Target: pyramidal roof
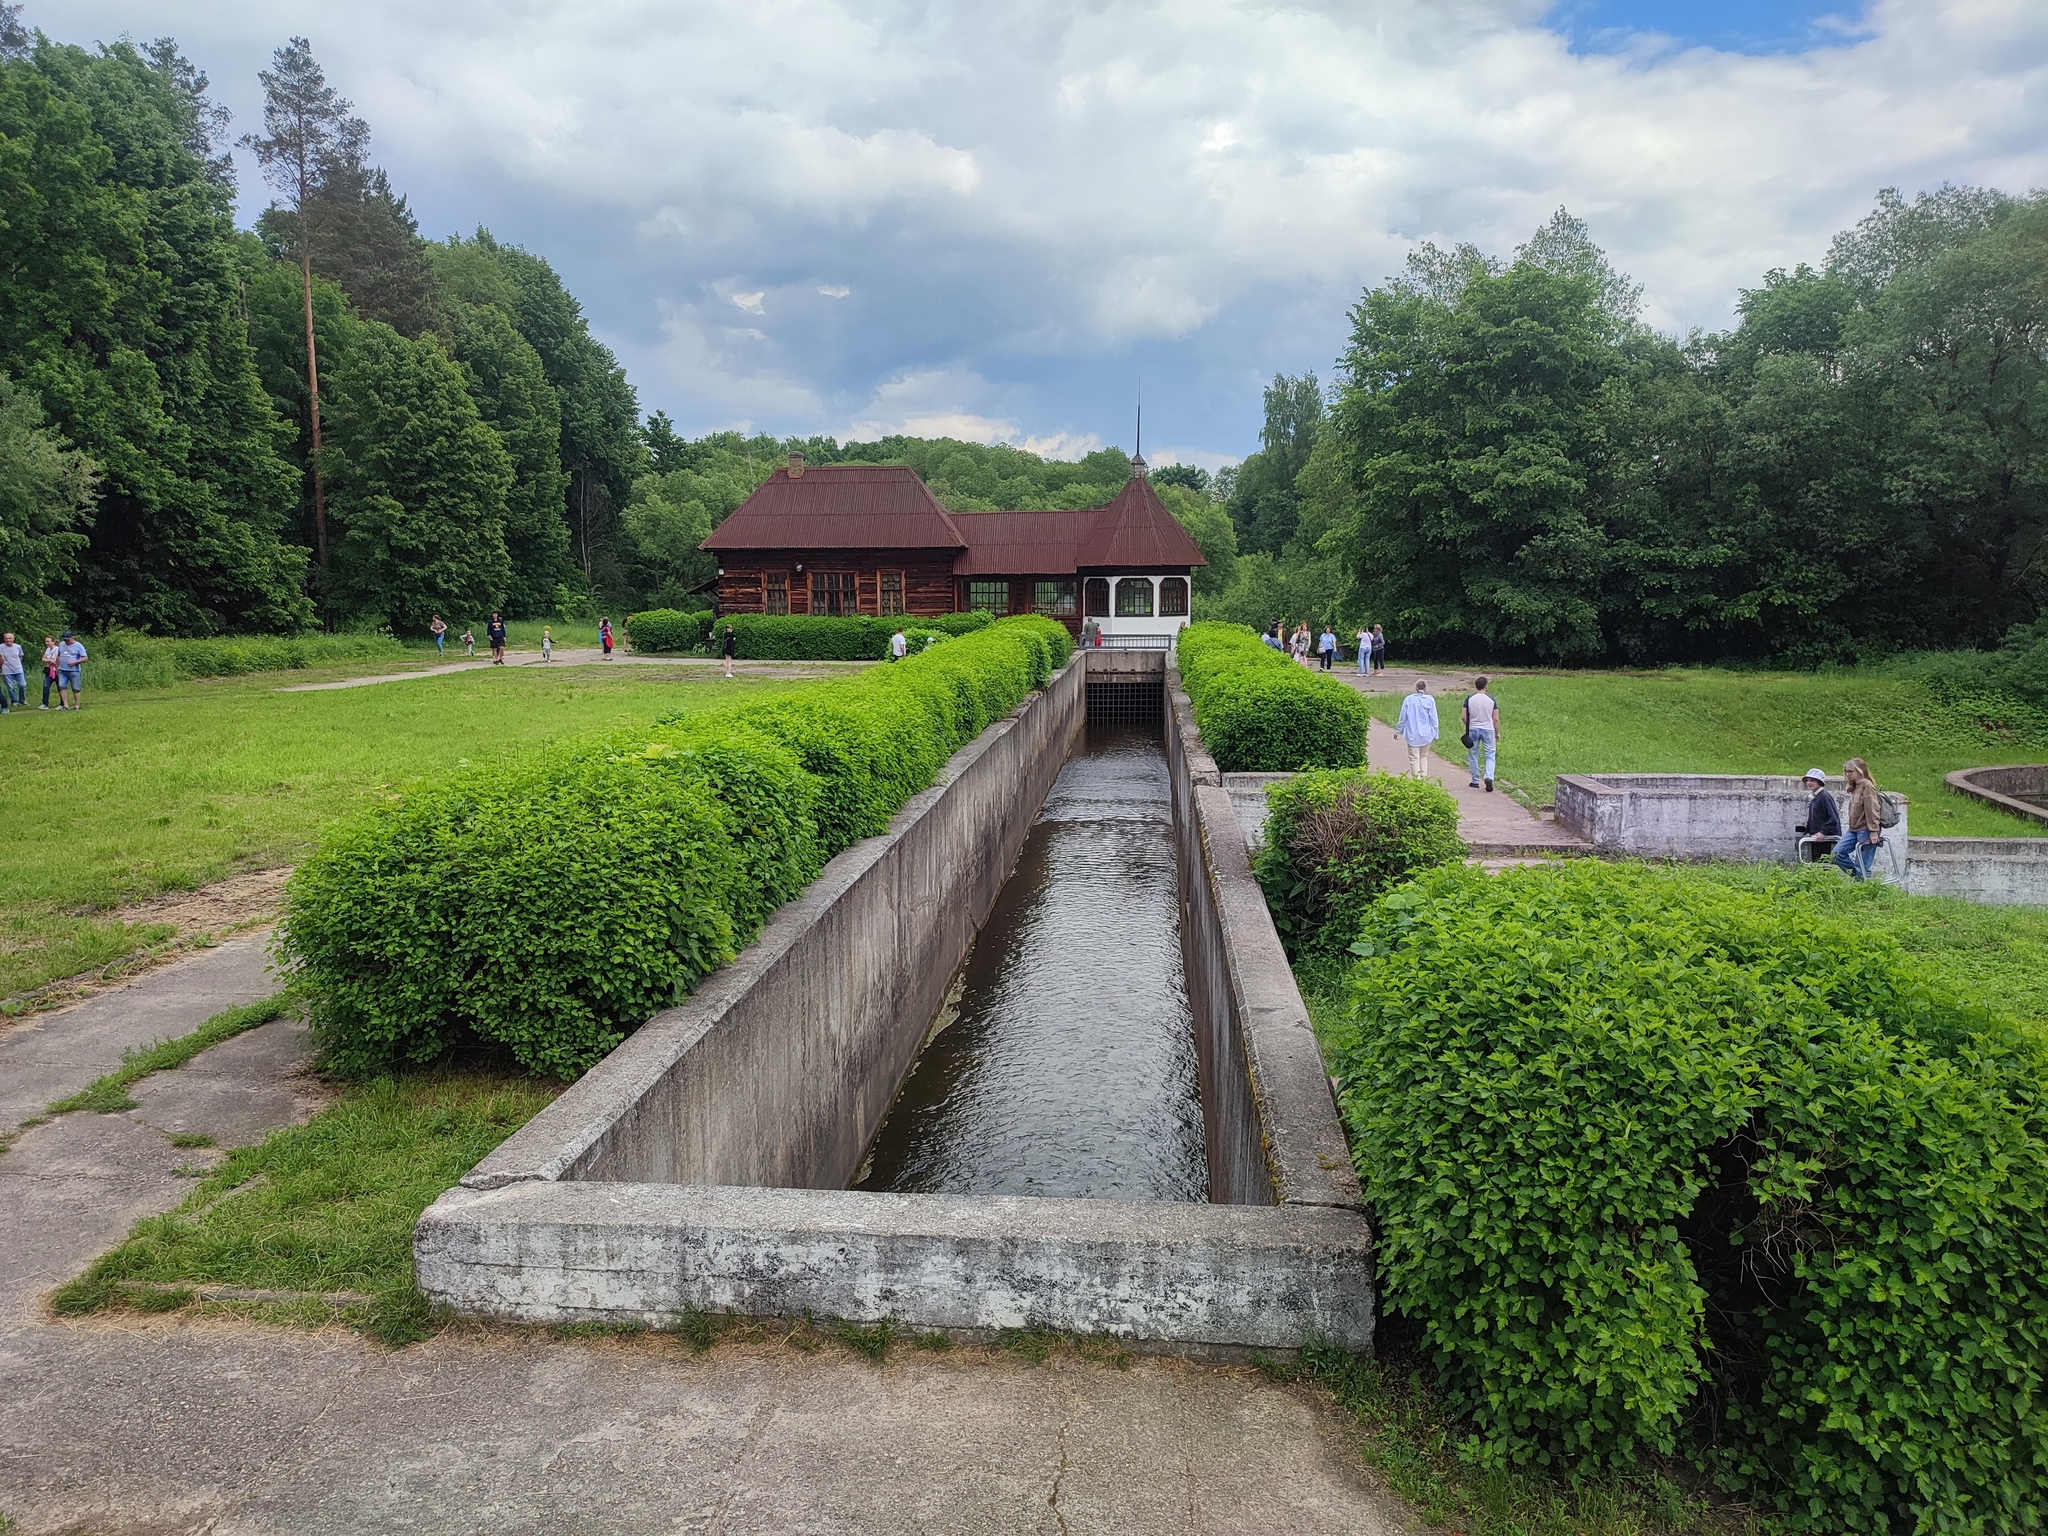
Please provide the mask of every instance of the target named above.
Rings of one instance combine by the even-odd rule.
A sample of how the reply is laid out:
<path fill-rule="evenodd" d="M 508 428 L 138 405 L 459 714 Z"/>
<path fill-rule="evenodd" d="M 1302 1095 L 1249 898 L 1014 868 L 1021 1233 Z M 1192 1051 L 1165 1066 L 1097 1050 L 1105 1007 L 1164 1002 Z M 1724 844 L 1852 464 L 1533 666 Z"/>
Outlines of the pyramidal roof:
<path fill-rule="evenodd" d="M 1205 560 L 1196 544 L 1173 516 L 1147 478 L 1142 460 L 1134 460 L 1131 477 L 1113 500 L 1096 514 L 1095 526 L 1075 554 L 1078 567 L 1156 568 L 1205 565 Z"/>

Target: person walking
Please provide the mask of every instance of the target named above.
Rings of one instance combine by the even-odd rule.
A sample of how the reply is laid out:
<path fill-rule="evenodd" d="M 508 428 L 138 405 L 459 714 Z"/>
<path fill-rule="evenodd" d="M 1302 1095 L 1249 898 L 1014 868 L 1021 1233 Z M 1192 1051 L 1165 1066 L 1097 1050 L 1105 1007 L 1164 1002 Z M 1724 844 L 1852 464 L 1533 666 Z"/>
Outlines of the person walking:
<path fill-rule="evenodd" d="M 1375 624 L 1372 628 L 1372 670 L 1383 673 L 1385 669 L 1386 638 L 1380 625 Z"/>
<path fill-rule="evenodd" d="M 1483 787 L 1486 792 L 1493 792 L 1496 763 L 1496 749 L 1500 727 L 1500 711 L 1497 703 L 1486 691 L 1489 678 L 1481 674 L 1475 681 L 1475 691 L 1465 699 L 1462 711 L 1471 787 L 1482 787 L 1480 764 L 1483 749 L 1485 765 Z"/>
<path fill-rule="evenodd" d="M 1338 648 L 1337 638 L 1331 626 L 1326 622 L 1318 641 L 1318 651 L 1321 670 L 1332 671 Z"/>
<path fill-rule="evenodd" d="M 734 662 L 736 654 L 736 636 L 734 626 L 729 622 L 725 627 L 722 639 L 722 653 L 724 664 L 724 677 L 729 680 L 734 676 Z"/>
<path fill-rule="evenodd" d="M 551 627 L 544 626 L 541 644 L 542 659 L 544 663 L 551 662 L 552 654 L 552 642 Z"/>
<path fill-rule="evenodd" d="M 1878 788 L 1863 759 L 1851 758 L 1844 765 L 1845 783 L 1848 789 L 1844 836 L 1836 845 L 1832 862 L 1856 881 L 1870 879 L 1876 849 L 1882 845 L 1882 814 Z"/>
<path fill-rule="evenodd" d="M 66 631 L 61 638 L 56 652 L 59 707 L 76 711 L 82 707 L 82 667 L 88 656 L 87 649 L 73 631 Z M 67 691 L 70 699 L 68 707 L 64 702 Z"/>
<path fill-rule="evenodd" d="M 1262 633 L 1262 642 L 1268 647 L 1284 654 L 1287 648 L 1283 637 L 1285 624 L 1277 620 L 1270 629 Z"/>
<path fill-rule="evenodd" d="M 445 638 L 449 628 L 437 612 L 432 617 L 429 627 L 437 649 L 437 657 L 443 656 L 445 652 Z"/>
<path fill-rule="evenodd" d="M 602 650 L 602 660 L 611 660 L 614 646 L 614 639 L 612 627 L 608 617 L 601 617 L 600 624 L 600 639 Z"/>
<path fill-rule="evenodd" d="M 1371 633 L 1369 627 L 1361 627 L 1356 634 L 1357 648 L 1356 657 L 1357 671 L 1360 676 L 1366 676 L 1371 669 L 1372 657 Z"/>
<path fill-rule="evenodd" d="M 50 710 L 50 693 L 58 678 L 57 653 L 58 642 L 55 637 L 45 635 L 45 647 L 42 655 L 43 679 L 41 710 Z"/>
<path fill-rule="evenodd" d="M 1311 638 L 1308 627 L 1305 622 L 1298 622 L 1292 638 L 1291 652 L 1295 660 L 1304 667 L 1309 665 L 1308 659 L 1311 643 Z"/>
<path fill-rule="evenodd" d="M 499 613 L 493 612 L 487 624 L 487 636 L 494 664 L 504 664 L 507 630 L 506 624 Z"/>
<path fill-rule="evenodd" d="M 465 655 L 473 660 L 475 652 L 475 639 L 472 628 L 466 627 L 460 638 L 465 648 Z"/>
<path fill-rule="evenodd" d="M 1404 700 L 1395 729 L 1408 749 L 1409 775 L 1420 780 L 1431 777 L 1428 760 L 1430 747 L 1441 735 L 1436 701 L 1428 695 L 1426 681 L 1417 680 L 1414 691 Z"/>
<path fill-rule="evenodd" d="M 6 714 L 15 706 L 26 707 L 26 682 L 22 648 L 13 632 L 0 635 L 0 714 Z"/>
<path fill-rule="evenodd" d="M 1800 862 L 1817 862 L 1828 857 L 1842 836 L 1841 818 L 1823 770 L 1817 767 L 1806 772 L 1803 781 L 1811 795 L 1804 819 L 1794 830 L 1800 834 Z"/>
<path fill-rule="evenodd" d="M 903 626 L 898 625 L 890 641 L 890 659 L 891 663 L 903 661 L 907 655 L 908 643 Z"/>

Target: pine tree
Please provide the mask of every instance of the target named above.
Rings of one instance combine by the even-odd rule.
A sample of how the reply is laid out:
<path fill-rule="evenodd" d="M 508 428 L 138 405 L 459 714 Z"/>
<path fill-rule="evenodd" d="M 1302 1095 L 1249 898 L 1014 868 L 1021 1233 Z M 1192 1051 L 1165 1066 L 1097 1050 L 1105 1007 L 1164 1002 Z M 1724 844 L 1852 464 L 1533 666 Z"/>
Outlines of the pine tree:
<path fill-rule="evenodd" d="M 505 542 L 512 570 L 504 608 L 512 616 L 529 617 L 550 613 L 558 604 L 568 567 L 569 531 L 561 513 L 568 476 L 559 463 L 560 409 L 535 350 L 521 338 L 507 314 L 495 306 L 460 306 L 453 319 L 453 352 L 480 413 L 498 434 L 510 458 L 515 478 L 506 499 Z"/>

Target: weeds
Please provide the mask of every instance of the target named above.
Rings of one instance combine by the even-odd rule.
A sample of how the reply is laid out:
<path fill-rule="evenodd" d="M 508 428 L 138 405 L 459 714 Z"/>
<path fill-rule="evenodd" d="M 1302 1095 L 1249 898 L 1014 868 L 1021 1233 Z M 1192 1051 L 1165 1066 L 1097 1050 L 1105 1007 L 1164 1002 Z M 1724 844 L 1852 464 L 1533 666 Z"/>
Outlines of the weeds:
<path fill-rule="evenodd" d="M 177 1149 L 192 1149 L 211 1148 L 217 1145 L 216 1138 L 211 1135 L 200 1133 L 181 1133 L 170 1136 L 170 1145 Z"/>
<path fill-rule="evenodd" d="M 677 1319 L 675 1331 L 694 1355 L 700 1355 L 709 1349 L 717 1340 L 723 1324 L 720 1318 L 687 1304 Z"/>
<path fill-rule="evenodd" d="M 79 1092 L 50 1104 L 46 1113 L 53 1116 L 84 1110 L 114 1114 L 139 1107 L 125 1089 L 151 1073 L 178 1069 L 209 1047 L 285 1015 L 296 1004 L 295 994 L 288 988 L 265 1000 L 223 1011 L 187 1035 L 161 1040 L 141 1050 L 124 1051 L 122 1065 Z M 212 1136 L 172 1138 L 173 1147 L 213 1146 Z"/>
<path fill-rule="evenodd" d="M 896 1326 L 892 1319 L 885 1318 L 879 1322 L 868 1326 L 858 1325 L 843 1319 L 834 1318 L 828 1321 L 824 1330 L 849 1350 L 877 1365 L 882 1364 L 896 1335 Z"/>

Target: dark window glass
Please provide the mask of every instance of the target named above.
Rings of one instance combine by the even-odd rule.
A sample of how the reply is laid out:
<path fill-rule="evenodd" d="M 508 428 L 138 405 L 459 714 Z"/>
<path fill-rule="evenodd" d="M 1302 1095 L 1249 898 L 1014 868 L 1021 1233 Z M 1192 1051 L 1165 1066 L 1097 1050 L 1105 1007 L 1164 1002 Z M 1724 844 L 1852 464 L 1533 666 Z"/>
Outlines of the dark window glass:
<path fill-rule="evenodd" d="M 858 614 L 857 578 L 853 572 L 812 572 L 811 613 L 818 616 L 851 616 Z"/>
<path fill-rule="evenodd" d="M 1008 614 L 1009 609 L 1009 583 L 1005 580 L 988 581 L 982 580 L 970 580 L 968 584 L 968 606 L 970 610 L 986 611 L 996 615 Z"/>
<path fill-rule="evenodd" d="M 1044 615 L 1061 617 L 1075 615 L 1077 606 L 1076 582 L 1069 580 L 1040 580 L 1035 585 L 1033 610 Z"/>
<path fill-rule="evenodd" d="M 787 615 L 789 611 L 789 585 L 787 575 L 772 575 L 766 578 L 765 599 L 765 612 L 770 615 Z"/>
<path fill-rule="evenodd" d="M 878 578 L 879 602 L 879 613 L 883 616 L 903 615 L 906 611 L 903 598 L 903 574 L 899 572 L 880 572 Z"/>
<path fill-rule="evenodd" d="M 1108 617 L 1110 610 L 1110 585 L 1106 578 L 1088 578 L 1085 584 L 1085 617 Z"/>
<path fill-rule="evenodd" d="M 1162 616 L 1186 616 L 1189 611 L 1189 592 L 1187 579 L 1178 577 L 1162 578 L 1159 589 L 1159 611 Z"/>
<path fill-rule="evenodd" d="M 1125 578 L 1118 581 L 1116 599 L 1116 614 L 1120 617 L 1151 617 L 1153 613 L 1153 590 L 1151 580 L 1144 578 Z"/>

